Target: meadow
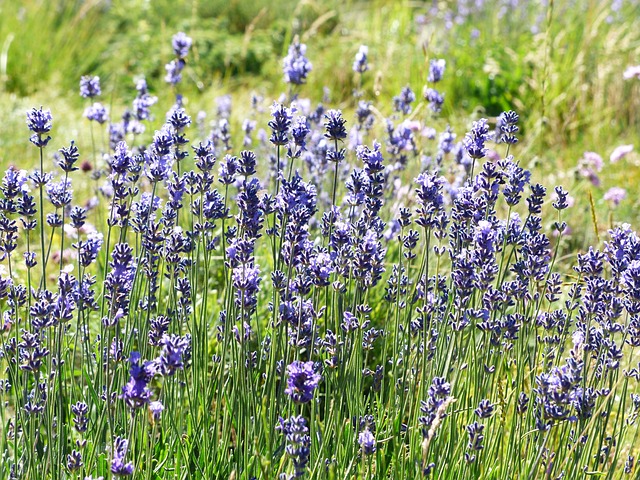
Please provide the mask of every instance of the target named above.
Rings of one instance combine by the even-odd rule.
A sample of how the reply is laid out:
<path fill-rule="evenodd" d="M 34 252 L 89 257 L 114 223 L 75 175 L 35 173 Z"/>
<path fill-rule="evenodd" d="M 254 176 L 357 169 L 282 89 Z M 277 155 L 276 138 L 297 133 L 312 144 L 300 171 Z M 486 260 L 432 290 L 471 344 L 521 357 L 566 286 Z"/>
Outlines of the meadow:
<path fill-rule="evenodd" d="M 0 398 L 0 479 L 134 478 L 309 479 L 467 478 L 480 479 L 639 478 L 640 348 L 640 238 L 637 234 L 640 127 L 640 4 L 636 1 L 326 1 L 27 1 L 2 4 L 0 19 Z"/>

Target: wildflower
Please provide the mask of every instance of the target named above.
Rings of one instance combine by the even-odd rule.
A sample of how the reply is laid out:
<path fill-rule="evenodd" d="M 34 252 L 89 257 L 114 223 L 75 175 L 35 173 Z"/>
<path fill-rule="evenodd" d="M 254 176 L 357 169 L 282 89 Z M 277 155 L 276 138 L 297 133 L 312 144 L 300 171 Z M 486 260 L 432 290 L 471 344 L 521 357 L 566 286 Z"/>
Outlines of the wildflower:
<path fill-rule="evenodd" d="M 172 37 L 172 46 L 176 57 L 180 58 L 184 58 L 187 56 L 192 45 L 192 39 L 183 32 L 179 32 Z"/>
<path fill-rule="evenodd" d="M 140 366 L 140 354 L 137 352 L 132 352 L 129 359 L 130 367 L 130 378 L 126 385 L 122 388 L 122 397 L 131 409 L 136 409 L 148 403 L 151 395 L 148 384 L 152 379 L 156 372 L 156 366 L 154 362 L 146 361 Z"/>
<path fill-rule="evenodd" d="M 422 415 L 418 418 L 421 428 L 423 438 L 427 439 L 435 434 L 435 430 L 442 419 L 446 417 L 446 409 L 453 400 L 451 396 L 451 385 L 442 377 L 435 377 L 428 389 L 428 397 L 426 401 L 420 401 L 420 411 Z"/>
<path fill-rule="evenodd" d="M 326 130 L 325 137 L 332 140 L 344 140 L 347 136 L 347 132 L 345 127 L 346 121 L 342 116 L 342 112 L 339 110 L 330 110 L 323 116 L 326 120 L 324 125 Z"/>
<path fill-rule="evenodd" d="M 393 96 L 394 110 L 403 113 L 405 116 L 411 113 L 412 109 L 411 104 L 416 100 L 415 94 L 409 86 L 402 87 L 401 93 L 397 96 Z"/>
<path fill-rule="evenodd" d="M 110 270 L 105 280 L 105 287 L 106 291 L 105 298 L 111 303 L 111 310 L 114 315 L 120 310 L 124 316 L 128 311 L 129 305 L 129 294 L 133 285 L 133 280 L 135 275 L 136 267 L 133 257 L 133 249 L 126 243 L 115 244 L 112 255 L 112 259 L 109 264 Z"/>
<path fill-rule="evenodd" d="M 29 129 L 34 134 L 30 137 L 30 141 L 36 146 L 40 148 L 46 147 L 51 138 L 50 136 L 42 137 L 49 133 L 52 127 L 52 116 L 50 110 L 45 110 L 41 107 L 38 109 L 34 108 L 27 112 L 27 125 Z"/>
<path fill-rule="evenodd" d="M 611 187 L 604 195 L 604 200 L 611 202 L 614 206 L 618 206 L 626 197 L 627 193 L 625 189 L 618 187 Z"/>
<path fill-rule="evenodd" d="M 139 78 L 136 83 L 137 96 L 133 101 L 133 114 L 140 121 L 149 119 L 151 115 L 150 111 L 150 107 L 157 103 L 157 97 L 153 96 L 148 93 L 146 80 L 143 78 Z"/>
<path fill-rule="evenodd" d="M 154 420 L 159 420 L 162 412 L 163 412 L 164 408 L 163 404 L 159 401 L 154 401 L 149 403 L 149 410 L 152 415 Z"/>
<path fill-rule="evenodd" d="M 67 468 L 72 472 L 76 471 L 82 468 L 84 465 L 82 458 L 82 454 L 78 451 L 72 449 L 72 452 L 67 455 Z"/>
<path fill-rule="evenodd" d="M 554 192 L 551 197 L 555 199 L 552 205 L 556 210 L 563 210 L 570 207 L 573 204 L 572 197 L 569 196 L 568 192 L 563 189 L 562 186 L 556 186 Z"/>
<path fill-rule="evenodd" d="M 275 146 L 288 144 L 288 137 L 293 115 L 293 109 L 287 109 L 284 105 L 274 102 L 271 108 L 271 112 L 272 120 L 269 121 L 268 126 L 271 128 L 272 134 L 269 141 Z"/>
<path fill-rule="evenodd" d="M 467 153 L 472 159 L 478 159 L 483 158 L 486 154 L 487 150 L 485 147 L 485 143 L 488 139 L 489 128 L 486 119 L 483 119 L 473 122 L 472 128 L 466 135 L 464 141 L 464 146 Z"/>
<path fill-rule="evenodd" d="M 370 455 L 376 452 L 376 441 L 375 437 L 371 431 L 367 428 L 363 429 L 358 435 L 358 444 L 362 447 L 362 452 L 366 455 Z"/>
<path fill-rule="evenodd" d="M 46 192 L 51 203 L 57 208 L 62 208 L 71 202 L 72 196 L 71 181 L 67 179 L 59 182 L 49 182 L 46 186 Z"/>
<path fill-rule="evenodd" d="M 444 72 L 446 64 L 446 59 L 431 59 L 430 62 L 429 69 L 428 82 L 433 83 L 437 83 L 442 79 Z"/>
<path fill-rule="evenodd" d="M 117 476 L 129 476 L 133 474 L 134 468 L 133 463 L 125 460 L 128 448 L 128 440 L 117 436 L 114 439 L 114 450 L 112 455 L 111 470 L 112 473 Z"/>
<path fill-rule="evenodd" d="M 517 408 L 517 413 L 519 414 L 523 414 L 526 412 L 528 408 L 529 398 L 524 392 L 520 392 L 518 399 Z"/>
<path fill-rule="evenodd" d="M 99 102 L 95 102 L 90 106 L 86 108 L 84 112 L 84 116 L 91 121 L 95 121 L 100 124 L 103 124 L 109 120 L 107 109 Z"/>
<path fill-rule="evenodd" d="M 101 95 L 100 78 L 97 76 L 82 76 L 80 80 L 80 95 L 84 98 L 92 98 Z"/>
<path fill-rule="evenodd" d="M 617 147 L 613 151 L 610 156 L 610 162 L 615 163 L 623 159 L 627 155 L 633 151 L 634 147 L 631 143 L 628 145 L 621 145 Z"/>
<path fill-rule="evenodd" d="M 185 108 L 177 108 L 173 109 L 167 119 L 167 123 L 171 125 L 176 131 L 180 131 L 188 127 L 191 123 L 191 119 L 186 113 Z M 175 144 L 175 138 L 174 141 Z"/>
<path fill-rule="evenodd" d="M 238 162 L 238 173 L 246 177 L 250 176 L 256 173 L 256 167 L 257 161 L 255 153 L 251 151 L 246 150 L 241 152 L 239 161 Z"/>
<path fill-rule="evenodd" d="M 191 336 L 188 334 L 183 337 L 173 334 L 169 335 L 165 334 L 160 342 L 163 348 L 160 356 L 158 360 L 160 372 L 166 376 L 172 376 L 177 370 L 181 370 L 185 367 L 185 362 L 189 360 L 191 345 Z"/>
<path fill-rule="evenodd" d="M 294 144 L 301 150 L 306 150 L 306 137 L 309 135 L 310 131 L 309 125 L 306 116 L 299 116 L 294 120 L 293 125 L 291 129 L 291 133 L 293 138 Z"/>
<path fill-rule="evenodd" d="M 165 77 L 165 81 L 173 85 L 177 85 L 182 79 L 182 70 L 184 69 L 185 63 L 183 59 L 176 59 L 178 60 L 173 60 L 169 63 L 165 65 L 166 74 Z"/>
<path fill-rule="evenodd" d="M 584 152 L 583 157 L 579 161 L 577 171 L 579 175 L 589 180 L 593 185 L 598 186 L 600 185 L 600 180 L 597 173 L 601 171 L 604 163 L 601 156 L 594 152 Z"/>
<path fill-rule="evenodd" d="M 473 423 L 467 426 L 466 429 L 469 437 L 469 441 L 467 447 L 470 451 L 478 451 L 483 449 L 484 447 L 483 443 L 484 439 L 483 431 L 485 426 L 477 422 L 473 422 Z M 465 453 L 465 458 L 468 463 L 473 463 L 477 457 L 474 454 Z"/>
<path fill-rule="evenodd" d="M 83 402 L 78 402 L 71 406 L 71 410 L 74 415 L 73 421 L 75 429 L 80 433 L 86 432 L 88 425 L 88 417 L 87 417 L 89 410 L 87 404 Z"/>
<path fill-rule="evenodd" d="M 234 268 L 232 281 L 235 289 L 235 302 L 238 308 L 244 311 L 245 316 L 251 314 L 257 305 L 257 295 L 261 279 L 260 274 L 260 269 L 256 266 L 249 266 L 242 264 Z"/>
<path fill-rule="evenodd" d="M 304 475 L 309 460 L 311 440 L 309 434 L 309 430 L 306 419 L 301 416 L 293 416 L 287 419 L 279 418 L 279 424 L 275 427 L 285 436 L 286 442 L 285 452 L 292 461 L 294 468 L 293 478 L 298 478 Z"/>
<path fill-rule="evenodd" d="M 500 143 L 515 144 L 518 140 L 515 135 L 519 130 L 517 124 L 519 117 L 515 111 L 509 110 L 511 111 L 502 112 L 498 117 L 494 137 L 496 142 Z"/>
<path fill-rule="evenodd" d="M 301 43 L 296 39 L 289 47 L 287 56 L 283 60 L 283 69 L 285 82 L 295 85 L 300 85 L 305 83 L 307 76 L 312 69 L 312 64 L 306 57 L 306 45 Z"/>
<path fill-rule="evenodd" d="M 423 94 L 424 99 L 429 102 L 429 107 L 433 112 L 438 113 L 441 111 L 444 101 L 444 96 L 440 92 L 435 89 L 431 88 L 425 88 Z"/>
<path fill-rule="evenodd" d="M 493 415 L 494 411 L 494 407 L 488 399 L 484 399 L 480 401 L 478 408 L 473 412 L 480 418 L 489 418 Z"/>
<path fill-rule="evenodd" d="M 624 71 L 623 76 L 624 79 L 628 80 L 633 78 L 640 79 L 640 65 L 636 65 L 638 66 L 630 66 Z"/>
<path fill-rule="evenodd" d="M 62 158 L 58 158 L 57 161 L 58 166 L 65 172 L 69 173 L 70 172 L 78 170 L 78 168 L 74 166 L 77 161 L 79 157 L 78 149 L 74 141 L 71 141 L 70 146 L 61 148 L 59 151 L 62 155 Z"/>
<path fill-rule="evenodd" d="M 307 403 L 312 400 L 314 391 L 318 387 L 321 380 L 322 376 L 315 371 L 314 362 L 307 362 L 295 361 L 287 367 L 288 378 L 287 381 L 287 387 L 284 392 L 290 396 L 295 403 Z"/>
<path fill-rule="evenodd" d="M 352 69 L 355 73 L 359 73 L 361 74 L 365 72 L 369 69 L 368 62 L 368 47 L 364 45 L 361 45 L 357 53 L 356 53 Z"/>

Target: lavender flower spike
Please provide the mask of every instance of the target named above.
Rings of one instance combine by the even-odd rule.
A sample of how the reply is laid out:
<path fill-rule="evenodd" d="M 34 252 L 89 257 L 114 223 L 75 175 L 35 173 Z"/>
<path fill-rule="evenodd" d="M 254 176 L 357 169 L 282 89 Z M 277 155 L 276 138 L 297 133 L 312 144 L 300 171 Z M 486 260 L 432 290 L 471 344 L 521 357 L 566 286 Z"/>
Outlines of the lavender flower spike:
<path fill-rule="evenodd" d="M 82 76 L 80 80 L 80 95 L 84 98 L 93 98 L 101 94 L 100 79 L 98 76 Z"/>
<path fill-rule="evenodd" d="M 287 381 L 287 386 L 285 393 L 290 396 L 295 403 L 307 403 L 312 400 L 314 391 L 318 386 L 322 378 L 320 374 L 316 373 L 314 369 L 314 363 L 310 361 L 306 362 L 295 361 L 287 367 L 288 378 Z"/>
<path fill-rule="evenodd" d="M 308 74 L 312 69 L 312 64 L 306 57 L 306 45 L 301 43 L 296 39 L 289 47 L 288 54 L 283 60 L 283 65 L 284 79 L 286 83 L 297 85 L 305 83 Z"/>
<path fill-rule="evenodd" d="M 30 137 L 30 141 L 37 147 L 42 148 L 47 145 L 51 138 L 48 134 L 52 127 L 52 116 L 50 110 L 41 108 L 38 109 L 34 108 L 27 112 L 27 125 L 29 129 L 34 134 Z"/>

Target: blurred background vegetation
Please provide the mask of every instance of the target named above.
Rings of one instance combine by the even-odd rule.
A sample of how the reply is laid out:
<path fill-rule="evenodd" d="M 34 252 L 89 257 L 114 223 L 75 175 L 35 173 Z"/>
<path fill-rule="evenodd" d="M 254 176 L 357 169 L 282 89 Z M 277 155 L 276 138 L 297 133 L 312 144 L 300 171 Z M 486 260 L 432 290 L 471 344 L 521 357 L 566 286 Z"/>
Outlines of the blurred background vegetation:
<path fill-rule="evenodd" d="M 251 2 L 236 0 L 183 1 L 161 0 L 0 0 L 0 113 L 4 121 L 0 129 L 0 163 L 5 166 L 31 157 L 24 120 L 25 109 L 41 104 L 53 110 L 56 137 L 62 142 L 87 135 L 87 122 L 81 118 L 86 103 L 78 96 L 78 80 L 84 74 L 100 75 L 103 87 L 102 102 L 110 105 L 114 119 L 135 96 L 134 78 L 145 75 L 152 93 L 159 96 L 158 116 L 173 103 L 174 93 L 164 84 L 164 66 L 172 58 L 171 35 L 182 30 L 195 40 L 181 87 L 189 114 L 215 109 L 215 99 L 223 94 L 232 94 L 237 126 L 248 109 L 251 91 L 264 96 L 268 104 L 287 89 L 282 81 L 281 60 L 295 34 L 308 46 L 308 56 L 314 68 L 300 95 L 321 101 L 327 86 L 331 103 L 351 113 L 355 103 L 352 94 L 356 79 L 350 68 L 359 45 L 368 45 L 372 70 L 366 74 L 364 89 L 385 116 L 391 113 L 391 98 L 409 84 L 420 97 L 430 58 L 446 58 L 447 70 L 440 88 L 445 95 L 445 106 L 436 126 L 439 130 L 449 123 L 462 135 L 471 120 L 483 116 L 492 117 L 509 108 L 521 114 L 523 141 L 515 153 L 547 185 L 561 182 L 572 189 L 585 243 L 597 241 L 588 196 L 594 197 L 598 229 L 604 231 L 613 221 L 628 221 L 637 227 L 640 216 L 638 153 L 631 154 L 624 162 L 609 166 L 608 155 L 619 144 L 640 145 L 640 79 L 624 80 L 623 71 L 630 65 L 640 64 L 640 6 L 637 0 L 549 0 L 540 2 L 511 0 L 406 1 L 402 0 L 255 0 Z M 599 187 L 575 178 L 575 166 L 585 150 L 598 152 L 606 161 Z M 624 188 L 630 193 L 616 210 L 601 197 L 612 185 Z"/>

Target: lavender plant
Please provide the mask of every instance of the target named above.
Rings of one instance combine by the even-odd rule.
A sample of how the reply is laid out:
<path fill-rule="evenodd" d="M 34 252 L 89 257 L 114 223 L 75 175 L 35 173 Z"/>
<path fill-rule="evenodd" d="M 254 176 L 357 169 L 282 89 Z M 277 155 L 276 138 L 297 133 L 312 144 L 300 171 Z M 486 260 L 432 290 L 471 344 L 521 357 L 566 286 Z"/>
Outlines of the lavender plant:
<path fill-rule="evenodd" d="M 469 132 L 457 134 L 438 117 L 445 98 L 432 87 L 446 79 L 444 59 L 431 60 L 425 80 L 425 111 L 409 85 L 388 105 L 370 103 L 359 86 L 353 143 L 346 113 L 321 104 L 313 110 L 300 94 L 311 67 L 304 44 L 294 41 L 284 62 L 285 81 L 297 87 L 285 103 L 273 103 L 270 119 L 262 118 L 257 97 L 250 118 L 232 123 L 231 101 L 222 97 L 211 132 L 198 114 L 198 133 L 192 125 L 189 103 L 176 91 L 193 41 L 182 32 L 172 38 L 174 58 L 166 68 L 173 106 L 164 116 L 152 114 L 157 99 L 139 79 L 132 108 L 115 124 L 98 103 L 85 114 L 105 135 L 101 146 L 92 141 L 95 175 L 77 164 L 86 155 L 73 140 L 54 138 L 51 113 L 41 107 L 26 114 L 32 142 L 38 149 L 40 169 L 30 173 L 8 167 L 0 184 L 1 342 L 0 478 L 9 478 L 389 478 L 579 478 L 589 475 L 633 479 L 637 453 L 640 367 L 634 354 L 640 343 L 640 239 L 628 224 L 613 226 L 602 248 L 560 258 L 570 205 L 568 191 L 556 185 L 553 200 L 517 158 L 518 115 L 512 111 L 473 122 Z M 101 94 L 98 77 L 82 77 L 80 94 L 89 100 Z M 361 77 L 368 69 L 368 48 L 361 46 L 352 69 Z M 592 179 L 600 164 L 588 151 L 580 170 Z M 260 123 L 270 129 L 254 142 L 252 132 Z M 49 144 L 66 145 L 53 155 L 46 148 Z M 95 199 L 82 198 L 84 183 Z M 142 121 L 156 126 L 151 136 Z M 236 136 L 245 149 L 234 150 Z"/>

